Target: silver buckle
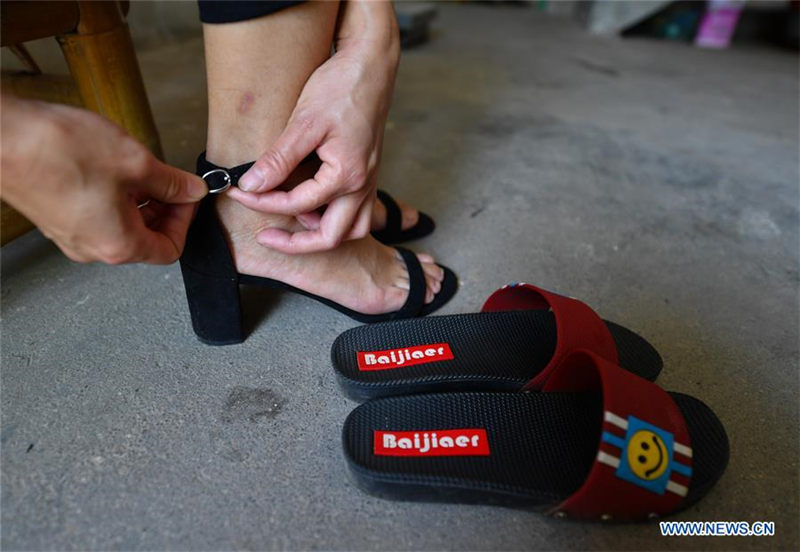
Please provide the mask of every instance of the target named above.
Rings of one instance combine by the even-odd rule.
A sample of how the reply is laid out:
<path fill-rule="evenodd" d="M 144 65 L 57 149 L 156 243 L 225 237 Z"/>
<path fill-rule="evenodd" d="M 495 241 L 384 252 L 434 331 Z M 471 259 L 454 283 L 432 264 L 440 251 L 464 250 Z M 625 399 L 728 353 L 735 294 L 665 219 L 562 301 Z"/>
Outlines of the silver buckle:
<path fill-rule="evenodd" d="M 224 185 L 221 187 L 213 189 L 209 189 L 208 194 L 217 194 L 221 193 L 225 191 L 231 187 L 232 181 L 230 174 L 226 170 L 217 168 L 219 169 L 214 169 L 203 174 L 201 178 L 208 184 L 207 177 L 213 174 L 220 173 L 224 181 Z"/>

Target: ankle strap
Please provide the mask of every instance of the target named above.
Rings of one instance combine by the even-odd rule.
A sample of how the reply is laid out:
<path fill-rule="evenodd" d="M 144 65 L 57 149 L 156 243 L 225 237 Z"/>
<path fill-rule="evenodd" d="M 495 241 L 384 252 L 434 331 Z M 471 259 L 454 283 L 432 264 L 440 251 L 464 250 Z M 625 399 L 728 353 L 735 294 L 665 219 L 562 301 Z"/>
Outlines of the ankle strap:
<path fill-rule="evenodd" d="M 209 162 L 206 158 L 206 153 L 204 150 L 198 157 L 196 165 L 196 174 L 205 180 L 209 188 L 209 194 L 218 194 L 223 192 L 232 186 L 237 186 L 239 180 L 255 162 L 255 161 L 239 165 L 231 168 L 221 167 Z M 313 152 L 300 162 L 303 164 L 316 161 L 319 162 L 319 157 Z"/>
<path fill-rule="evenodd" d="M 198 156 L 196 167 L 196 174 L 202 177 L 208 185 L 209 189 L 209 194 L 218 194 L 223 192 L 232 186 L 237 186 L 238 182 L 241 177 L 255 162 L 251 162 L 231 168 L 220 167 L 210 162 L 206 158 L 206 152 L 204 151 Z"/>

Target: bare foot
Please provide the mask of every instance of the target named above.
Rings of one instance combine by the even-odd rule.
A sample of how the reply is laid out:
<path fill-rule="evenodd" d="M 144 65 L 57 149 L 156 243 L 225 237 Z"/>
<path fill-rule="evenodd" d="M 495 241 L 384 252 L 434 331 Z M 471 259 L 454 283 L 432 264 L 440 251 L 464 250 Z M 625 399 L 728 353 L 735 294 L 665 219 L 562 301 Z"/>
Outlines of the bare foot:
<path fill-rule="evenodd" d="M 346 241 L 331 251 L 299 255 L 288 255 L 265 247 L 256 242 L 255 237 L 260 230 L 271 227 L 279 227 L 287 230 L 296 229 L 299 224 L 294 218 L 277 215 L 267 215 L 250 210 L 231 199 L 221 195 L 216 202 L 217 213 L 226 232 L 236 267 L 240 273 L 271 278 L 333 301 L 355 311 L 367 314 L 380 314 L 395 311 L 402 307 L 408 295 L 409 284 L 408 273 L 404 262 L 396 250 L 379 243 L 369 235 L 362 239 Z M 429 254 L 417 254 L 424 272 L 427 286 L 426 303 L 430 303 L 441 288 L 444 272 Z"/>

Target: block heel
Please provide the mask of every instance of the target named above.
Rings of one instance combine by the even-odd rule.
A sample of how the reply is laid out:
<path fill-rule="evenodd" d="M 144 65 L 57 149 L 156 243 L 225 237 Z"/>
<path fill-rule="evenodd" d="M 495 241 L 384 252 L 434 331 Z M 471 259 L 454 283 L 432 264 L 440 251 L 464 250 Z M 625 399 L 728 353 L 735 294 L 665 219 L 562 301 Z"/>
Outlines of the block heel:
<path fill-rule="evenodd" d="M 236 276 L 224 278 L 206 275 L 182 263 L 181 267 L 191 319 L 193 329 L 199 340 L 210 345 L 225 345 L 241 343 L 244 338 L 238 280 Z"/>

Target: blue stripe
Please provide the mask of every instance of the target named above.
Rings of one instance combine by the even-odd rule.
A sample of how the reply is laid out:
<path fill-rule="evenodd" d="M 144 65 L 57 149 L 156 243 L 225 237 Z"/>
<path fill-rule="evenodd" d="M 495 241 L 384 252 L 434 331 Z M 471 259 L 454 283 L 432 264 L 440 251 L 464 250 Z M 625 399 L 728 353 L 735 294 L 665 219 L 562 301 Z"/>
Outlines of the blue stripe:
<path fill-rule="evenodd" d="M 621 449 L 624 449 L 626 444 L 625 440 L 621 438 L 606 431 L 602 432 L 602 441 L 606 442 Z"/>
<path fill-rule="evenodd" d="M 692 473 L 692 469 L 686 465 L 676 462 L 672 462 L 671 468 L 675 472 L 679 474 L 683 475 L 687 477 L 691 477 Z"/>

